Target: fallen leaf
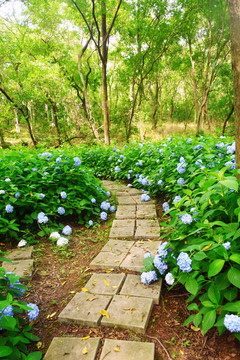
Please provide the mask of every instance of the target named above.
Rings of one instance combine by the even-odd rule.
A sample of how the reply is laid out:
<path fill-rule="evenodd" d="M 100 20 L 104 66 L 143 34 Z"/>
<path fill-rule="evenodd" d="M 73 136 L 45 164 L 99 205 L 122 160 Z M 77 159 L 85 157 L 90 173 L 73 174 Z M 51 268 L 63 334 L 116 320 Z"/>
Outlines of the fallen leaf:
<path fill-rule="evenodd" d="M 87 336 L 79 339 L 83 341 L 89 339 L 90 337 L 91 336 Z"/>
<path fill-rule="evenodd" d="M 42 345 L 42 342 L 39 341 L 36 345 L 38 349 L 40 349 Z"/>
<path fill-rule="evenodd" d="M 97 299 L 97 297 L 93 298 L 88 298 L 87 301 L 93 301 Z"/>
<path fill-rule="evenodd" d="M 88 289 L 83 287 L 81 290 L 84 292 L 89 292 L 89 290 Z"/>
<path fill-rule="evenodd" d="M 120 352 L 120 346 L 118 344 L 114 349 L 115 352 Z"/>
<path fill-rule="evenodd" d="M 77 310 L 80 311 L 79 307 L 77 307 Z"/>
<path fill-rule="evenodd" d="M 107 286 L 111 285 L 106 281 L 108 280 L 104 280 L 104 282 Z"/>
<path fill-rule="evenodd" d="M 200 328 L 193 325 L 191 325 L 191 329 L 196 332 L 200 331 Z"/>
<path fill-rule="evenodd" d="M 112 286 L 113 289 L 115 289 L 119 286 Z"/>
<path fill-rule="evenodd" d="M 113 261 L 116 263 L 117 263 L 120 261 L 118 260 Z"/>
<path fill-rule="evenodd" d="M 92 330 L 89 330 L 89 336 L 92 332 Z"/>
<path fill-rule="evenodd" d="M 56 312 L 53 313 L 49 315 L 50 318 L 54 317 L 55 314 L 56 316 Z"/>
<path fill-rule="evenodd" d="M 203 248 L 203 252 L 205 250 L 207 250 L 213 245 L 211 244 L 208 245 Z"/>
<path fill-rule="evenodd" d="M 106 316 L 109 320 L 110 317 L 107 311 L 105 310 L 100 310 L 100 314 L 103 316 Z"/>
<path fill-rule="evenodd" d="M 88 351 L 87 347 L 84 347 L 82 351 L 83 356 L 84 355 L 88 353 Z"/>
<path fill-rule="evenodd" d="M 77 292 L 75 291 L 69 291 L 69 293 L 73 294 Z"/>
<path fill-rule="evenodd" d="M 66 282 L 65 280 L 61 285 L 63 286 Z"/>

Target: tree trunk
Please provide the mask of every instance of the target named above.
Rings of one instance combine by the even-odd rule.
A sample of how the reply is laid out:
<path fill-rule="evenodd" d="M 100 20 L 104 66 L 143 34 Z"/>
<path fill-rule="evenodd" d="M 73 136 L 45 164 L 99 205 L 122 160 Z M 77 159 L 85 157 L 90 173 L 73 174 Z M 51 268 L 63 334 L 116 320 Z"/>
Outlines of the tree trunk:
<path fill-rule="evenodd" d="M 230 24 L 231 47 L 232 61 L 232 67 L 234 87 L 234 103 L 235 125 L 236 152 L 236 162 L 238 169 L 240 166 L 240 35 L 239 37 L 240 31 L 240 0 L 229 0 L 228 3 L 229 8 Z"/>
<path fill-rule="evenodd" d="M 56 101 L 54 101 L 50 99 L 51 100 L 49 100 L 52 106 L 52 110 L 53 120 L 57 133 L 58 145 L 60 146 L 62 142 L 61 139 L 60 129 L 59 126 L 57 114 L 57 106 L 55 102 Z"/>
<path fill-rule="evenodd" d="M 14 110 L 15 112 L 15 124 L 16 132 L 18 133 L 22 132 L 21 131 L 18 118 L 18 110 L 15 106 Z"/>
<path fill-rule="evenodd" d="M 9 147 L 9 146 L 6 142 L 5 143 L 4 134 L 1 128 L 0 129 L 0 141 L 2 149 L 10 148 Z"/>
<path fill-rule="evenodd" d="M 104 0 L 102 0 L 102 80 L 103 96 L 103 100 L 104 122 L 104 132 L 105 144 L 110 144 L 110 136 L 109 131 L 110 121 L 109 108 L 108 101 L 107 80 L 107 68 L 108 50 L 107 43 L 108 37 L 107 39 L 106 18 L 106 4 Z"/>
<path fill-rule="evenodd" d="M 233 105 L 227 117 L 224 122 L 222 131 L 222 135 L 226 134 L 225 133 L 225 131 L 227 123 L 231 117 L 234 111 L 234 105 Z"/>

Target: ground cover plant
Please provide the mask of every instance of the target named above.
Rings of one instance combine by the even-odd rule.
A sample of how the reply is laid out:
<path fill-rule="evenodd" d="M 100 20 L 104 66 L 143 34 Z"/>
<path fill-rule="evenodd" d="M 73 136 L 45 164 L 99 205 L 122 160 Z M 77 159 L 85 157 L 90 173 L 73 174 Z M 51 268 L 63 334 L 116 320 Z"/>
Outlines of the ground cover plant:
<path fill-rule="evenodd" d="M 215 325 L 221 335 L 227 329 L 240 339 L 240 303 L 239 299 L 240 277 L 240 246 L 239 242 L 240 232 L 239 226 L 240 202 L 238 193 L 239 183 L 236 176 L 240 171 L 235 169 L 235 144 L 231 138 L 201 137 L 201 139 L 195 139 L 169 138 L 161 144 L 138 144 L 128 145 L 120 149 L 91 149 L 84 154 L 84 161 L 92 164 L 95 172 L 100 176 L 129 180 L 129 186 L 141 187 L 146 193 L 142 198 L 143 202 L 148 200 L 147 195 L 158 195 L 164 193 L 168 195 L 170 201 L 163 203 L 163 208 L 168 216 L 162 225 L 168 234 L 167 242 L 163 243 L 158 250 L 158 255 L 153 259 L 150 253 L 145 255 L 144 266 L 142 280 L 145 284 L 149 284 L 157 280 L 160 276 L 165 277 L 166 283 L 172 286 L 180 281 L 191 295 L 188 297 L 189 307 L 194 313 L 186 320 L 185 324 L 193 322 L 195 327 L 200 327 L 204 334 Z"/>

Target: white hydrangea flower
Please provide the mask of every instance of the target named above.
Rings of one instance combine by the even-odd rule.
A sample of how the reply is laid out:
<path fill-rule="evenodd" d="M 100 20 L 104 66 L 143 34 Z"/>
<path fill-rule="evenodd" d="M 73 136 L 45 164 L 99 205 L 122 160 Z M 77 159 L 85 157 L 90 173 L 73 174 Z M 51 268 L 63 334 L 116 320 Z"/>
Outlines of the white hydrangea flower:
<path fill-rule="evenodd" d="M 175 280 L 175 279 L 172 274 L 172 272 L 171 274 L 170 272 L 166 274 L 165 279 L 166 283 L 169 285 L 173 285 L 173 284 Z"/>
<path fill-rule="evenodd" d="M 64 246 L 68 244 L 68 239 L 63 237 L 60 237 L 57 241 L 57 245 L 60 246 Z"/>
<path fill-rule="evenodd" d="M 49 238 L 52 240 L 57 240 L 62 236 L 57 232 L 53 232 L 51 233 Z"/>
<path fill-rule="evenodd" d="M 18 243 L 18 247 L 24 247 L 27 243 L 28 242 L 24 239 L 20 240 L 20 242 Z"/>

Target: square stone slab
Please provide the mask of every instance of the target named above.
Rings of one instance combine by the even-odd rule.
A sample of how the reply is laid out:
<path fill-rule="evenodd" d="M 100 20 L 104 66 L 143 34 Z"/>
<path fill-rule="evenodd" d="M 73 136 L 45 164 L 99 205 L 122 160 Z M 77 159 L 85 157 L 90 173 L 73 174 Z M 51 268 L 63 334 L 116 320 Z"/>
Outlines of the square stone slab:
<path fill-rule="evenodd" d="M 148 239 L 155 240 L 159 239 L 160 235 L 159 228 L 155 227 L 147 227 L 139 226 L 141 227 L 137 227 L 136 230 L 134 238 L 138 240 L 141 239 Z"/>
<path fill-rule="evenodd" d="M 147 252 L 151 252 L 153 256 L 157 253 L 157 250 L 161 242 L 155 241 L 143 241 L 141 242 L 136 242 L 132 247 L 127 255 L 120 265 L 120 268 L 138 272 L 144 268 L 144 263 L 143 265 L 144 259 L 144 254 Z"/>
<path fill-rule="evenodd" d="M 118 199 L 118 204 L 121 205 L 129 205 L 136 204 L 135 200 L 132 197 L 128 196 L 120 196 Z"/>
<path fill-rule="evenodd" d="M 88 292 L 81 292 L 76 294 L 60 314 L 58 318 L 59 322 L 69 323 L 73 323 L 82 325 L 87 326 L 99 326 L 102 315 L 100 313 L 101 310 L 105 310 L 112 298 L 112 296 L 102 295 L 94 295 Z"/>
<path fill-rule="evenodd" d="M 84 287 L 88 289 L 91 293 L 105 295 L 114 295 L 118 293 L 125 279 L 126 275 L 124 274 L 103 274 L 97 273 L 99 274 L 94 273 L 90 279 Z"/>
<path fill-rule="evenodd" d="M 133 195 L 134 201 L 135 199 L 136 204 L 140 204 L 145 205 L 154 204 L 153 200 L 148 200 L 150 201 L 145 202 L 141 200 L 141 195 L 139 196 L 140 195 L 135 195 L 134 197 Z"/>
<path fill-rule="evenodd" d="M 114 219 L 112 224 L 112 228 L 115 227 L 117 228 L 122 227 L 135 227 L 135 221 L 134 219 L 130 219 L 118 220 Z"/>
<path fill-rule="evenodd" d="M 136 206 L 134 205 L 119 205 L 117 209 L 116 216 L 115 216 L 117 220 L 122 219 L 135 219 L 136 213 Z"/>
<path fill-rule="evenodd" d="M 139 275 L 135 275 L 129 274 L 126 279 L 120 292 L 120 295 L 125 295 L 132 296 L 149 298 L 153 299 L 154 304 L 159 304 L 160 294 L 161 292 L 162 280 L 161 278 L 157 281 L 152 284 L 148 285 L 144 285 L 141 281 L 141 276 Z"/>
<path fill-rule="evenodd" d="M 123 252 L 122 253 L 118 252 L 103 252 L 101 251 L 93 260 L 90 264 L 90 268 L 93 269 L 101 269 L 106 270 L 110 268 L 114 269 L 118 269 L 120 265 L 125 257 L 127 253 Z"/>
<path fill-rule="evenodd" d="M 100 360 L 154 360 L 155 347 L 154 343 L 139 342 L 119 340 L 106 339 L 103 347 L 101 355 Z M 119 348 L 119 351 L 114 350 Z"/>
<path fill-rule="evenodd" d="M 100 345 L 100 338 L 90 338 L 86 340 L 82 340 L 78 337 L 55 337 L 52 341 L 44 358 L 44 360 L 78 360 L 82 359 L 89 360 L 95 360 L 96 358 L 97 352 Z M 87 353 L 83 354 L 83 348 L 87 348 Z"/>
<path fill-rule="evenodd" d="M 142 191 L 135 188 L 129 188 L 129 194 L 134 196 L 135 195 L 140 195 L 144 193 Z"/>
<path fill-rule="evenodd" d="M 104 316 L 101 321 L 101 325 L 112 327 L 116 326 L 121 328 L 128 329 L 141 333 L 145 333 L 151 313 L 153 305 L 153 300 L 149 298 L 134 297 L 130 297 L 121 295 L 115 295 L 112 300 L 107 310 L 110 318 Z"/>
<path fill-rule="evenodd" d="M 118 240 L 110 239 L 102 249 L 101 252 L 112 252 L 116 253 L 118 252 L 127 254 L 127 253 L 133 245 L 135 243 L 134 241 L 124 240 Z"/>
<path fill-rule="evenodd" d="M 160 231 L 160 227 L 158 221 L 153 219 L 152 220 L 150 219 L 137 219 L 136 222 L 136 227 L 141 227 L 139 226 L 146 227 L 155 227 L 159 228 Z"/>
<path fill-rule="evenodd" d="M 109 238 L 121 239 L 125 239 L 129 238 L 132 239 L 134 235 L 134 224 L 133 226 L 129 226 L 116 228 L 117 227 L 112 227 L 109 236 Z"/>
<path fill-rule="evenodd" d="M 7 273 L 8 272 L 12 272 L 21 277 L 22 278 L 26 277 L 26 278 L 30 279 L 32 278 L 33 266 L 33 261 L 32 259 L 28 259 L 26 260 L 22 260 L 14 261 L 11 263 L 4 262 L 3 265 Z"/>
<path fill-rule="evenodd" d="M 29 246 L 29 247 L 18 248 L 13 250 L 12 251 L 8 253 L 8 258 L 12 260 L 30 259 L 31 259 L 32 256 L 33 246 Z"/>
<path fill-rule="evenodd" d="M 137 210 L 136 217 L 139 218 L 143 218 L 141 219 L 148 218 L 153 219 L 157 217 L 156 210 L 156 208 L 154 204 L 139 204 L 141 205 L 137 205 Z"/>

